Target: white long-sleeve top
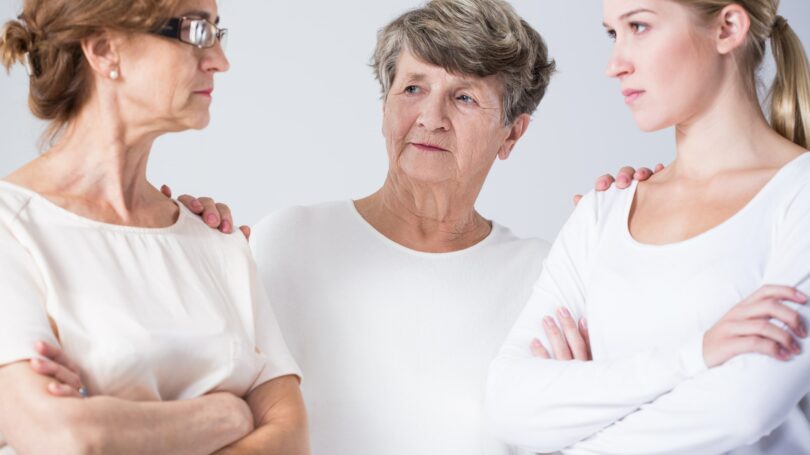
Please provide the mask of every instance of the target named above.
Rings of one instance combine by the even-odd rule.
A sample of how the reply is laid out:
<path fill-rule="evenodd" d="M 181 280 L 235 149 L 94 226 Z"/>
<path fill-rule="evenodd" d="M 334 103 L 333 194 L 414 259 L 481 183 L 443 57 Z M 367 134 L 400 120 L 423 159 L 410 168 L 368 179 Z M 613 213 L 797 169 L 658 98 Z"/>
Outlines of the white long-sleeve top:
<path fill-rule="evenodd" d="M 628 232 L 628 217 L 636 188 L 588 194 L 580 203 L 554 243 L 530 299 L 490 369 L 487 393 L 488 415 L 494 431 L 506 441 L 539 452 L 561 451 L 572 454 L 612 454 L 715 453 L 792 455 L 810 453 L 810 421 L 801 401 L 810 389 L 810 354 L 803 353 L 786 362 L 755 353 L 738 356 L 718 367 L 706 369 L 702 356 L 702 335 L 732 307 L 765 284 L 790 285 L 810 294 L 810 154 L 804 154 L 783 167 L 745 207 L 726 221 L 704 233 L 684 241 L 658 246 L 639 243 Z M 577 317 L 587 317 L 594 361 L 560 361 L 532 357 L 529 343 L 535 336 L 547 344 L 540 322 L 564 305 Z M 807 321 L 810 308 L 792 304 Z"/>

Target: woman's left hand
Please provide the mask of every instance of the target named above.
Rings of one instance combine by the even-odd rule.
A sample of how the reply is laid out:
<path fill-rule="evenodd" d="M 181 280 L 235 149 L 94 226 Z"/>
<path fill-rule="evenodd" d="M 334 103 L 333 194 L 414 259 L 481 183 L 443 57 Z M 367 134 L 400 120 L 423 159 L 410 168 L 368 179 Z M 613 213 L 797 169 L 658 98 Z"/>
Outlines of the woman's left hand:
<path fill-rule="evenodd" d="M 587 361 L 592 360 L 591 354 L 589 334 L 584 317 L 577 322 L 566 308 L 562 307 L 557 310 L 558 324 L 553 317 L 546 316 L 543 321 L 544 330 L 553 352 L 553 357 L 549 352 L 547 348 L 536 338 L 532 340 L 530 348 L 533 355 L 544 359 L 567 360 L 578 360 Z"/>
<path fill-rule="evenodd" d="M 35 350 L 44 358 L 39 358 L 31 359 L 29 364 L 34 371 L 39 374 L 54 379 L 54 381 L 48 384 L 47 390 L 51 395 L 59 397 L 69 397 L 80 398 L 86 396 L 81 393 L 84 389 L 80 376 L 80 371 L 77 365 L 69 359 L 60 348 L 43 341 L 35 343 Z"/>

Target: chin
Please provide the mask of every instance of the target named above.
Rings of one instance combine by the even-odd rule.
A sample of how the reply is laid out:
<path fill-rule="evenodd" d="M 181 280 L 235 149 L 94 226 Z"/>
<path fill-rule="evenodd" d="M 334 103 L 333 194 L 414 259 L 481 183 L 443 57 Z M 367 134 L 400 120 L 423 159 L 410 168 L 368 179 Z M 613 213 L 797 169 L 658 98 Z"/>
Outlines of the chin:
<path fill-rule="evenodd" d="M 660 117 L 654 117 L 638 113 L 634 115 L 634 119 L 637 126 L 642 132 L 655 132 L 669 127 L 674 124 Z"/>

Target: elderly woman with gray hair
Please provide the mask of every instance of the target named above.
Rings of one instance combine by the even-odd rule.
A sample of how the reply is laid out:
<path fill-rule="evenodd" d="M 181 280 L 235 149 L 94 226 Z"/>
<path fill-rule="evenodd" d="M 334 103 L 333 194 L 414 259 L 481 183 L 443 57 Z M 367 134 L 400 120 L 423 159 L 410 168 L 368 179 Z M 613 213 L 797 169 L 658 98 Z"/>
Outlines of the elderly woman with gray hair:
<path fill-rule="evenodd" d="M 310 417 L 313 453 L 360 455 L 429 454 L 507 454 L 515 451 L 487 434 L 484 423 L 483 401 L 487 368 L 531 292 L 549 245 L 540 239 L 519 239 L 507 228 L 485 218 L 475 210 L 475 201 L 496 158 L 507 159 L 530 124 L 530 116 L 542 99 L 554 69 L 541 36 L 502 0 L 436 0 L 402 15 L 380 31 L 372 64 L 383 91 L 383 130 L 390 166 L 381 189 L 366 198 L 287 209 L 270 215 L 256 226 L 251 241 L 261 276 L 293 354 L 308 379 L 302 385 Z M 180 198 L 194 211 L 220 218 L 210 199 Z M 620 178 L 629 183 L 633 174 L 626 172 Z M 645 178 L 651 173 L 643 169 L 636 177 Z"/>

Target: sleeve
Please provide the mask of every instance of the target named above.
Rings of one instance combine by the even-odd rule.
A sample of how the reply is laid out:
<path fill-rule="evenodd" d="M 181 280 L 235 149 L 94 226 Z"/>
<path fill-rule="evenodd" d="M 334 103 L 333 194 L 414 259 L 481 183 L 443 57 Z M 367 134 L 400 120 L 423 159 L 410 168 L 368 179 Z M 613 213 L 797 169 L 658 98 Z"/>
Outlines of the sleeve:
<path fill-rule="evenodd" d="M 30 254 L 7 227 L 0 222 L 0 297 L 0 360 L 0 366 L 40 356 L 34 351 L 34 346 L 37 341 L 46 341 L 55 345 L 59 345 L 51 328 L 46 308 L 46 293 L 40 272 Z"/>
<path fill-rule="evenodd" d="M 702 336 L 674 350 L 651 349 L 629 358 L 606 361 L 561 361 L 532 357 L 529 346 L 535 336 L 549 346 L 540 324 L 544 316 L 553 315 L 558 307 L 566 306 L 575 317 L 586 316 L 586 297 L 585 286 L 589 255 L 595 244 L 597 203 L 595 195 L 591 193 L 582 200 L 553 245 L 530 299 L 490 368 L 486 396 L 487 419 L 492 432 L 505 442 L 536 452 L 554 452 L 594 434 L 673 388 L 680 382 L 706 369 L 702 356 Z"/>
<path fill-rule="evenodd" d="M 761 354 L 747 354 L 739 356 L 678 385 L 674 390 L 589 438 L 568 448 L 564 453 L 577 454 L 618 454 L 719 453 L 756 442 L 783 423 L 791 412 L 795 412 L 799 402 L 810 390 L 810 355 L 806 352 L 809 346 L 807 340 L 798 340 L 802 346 L 803 352 L 789 361 L 780 361 Z M 776 239 L 765 269 L 762 285 L 769 284 L 795 286 L 804 293 L 810 295 L 810 219 L 810 184 L 790 201 L 777 230 Z M 810 306 L 785 303 L 799 311 L 804 321 L 810 320 Z"/>
<path fill-rule="evenodd" d="M 264 365 L 256 380 L 249 391 L 251 391 L 262 384 L 273 379 L 287 375 L 296 375 L 301 381 L 302 375 L 300 369 L 295 361 L 288 348 L 266 292 L 258 277 L 256 263 L 251 259 L 250 273 L 251 277 L 251 291 L 253 295 L 255 322 L 256 346 L 257 351 L 264 359 Z"/>

